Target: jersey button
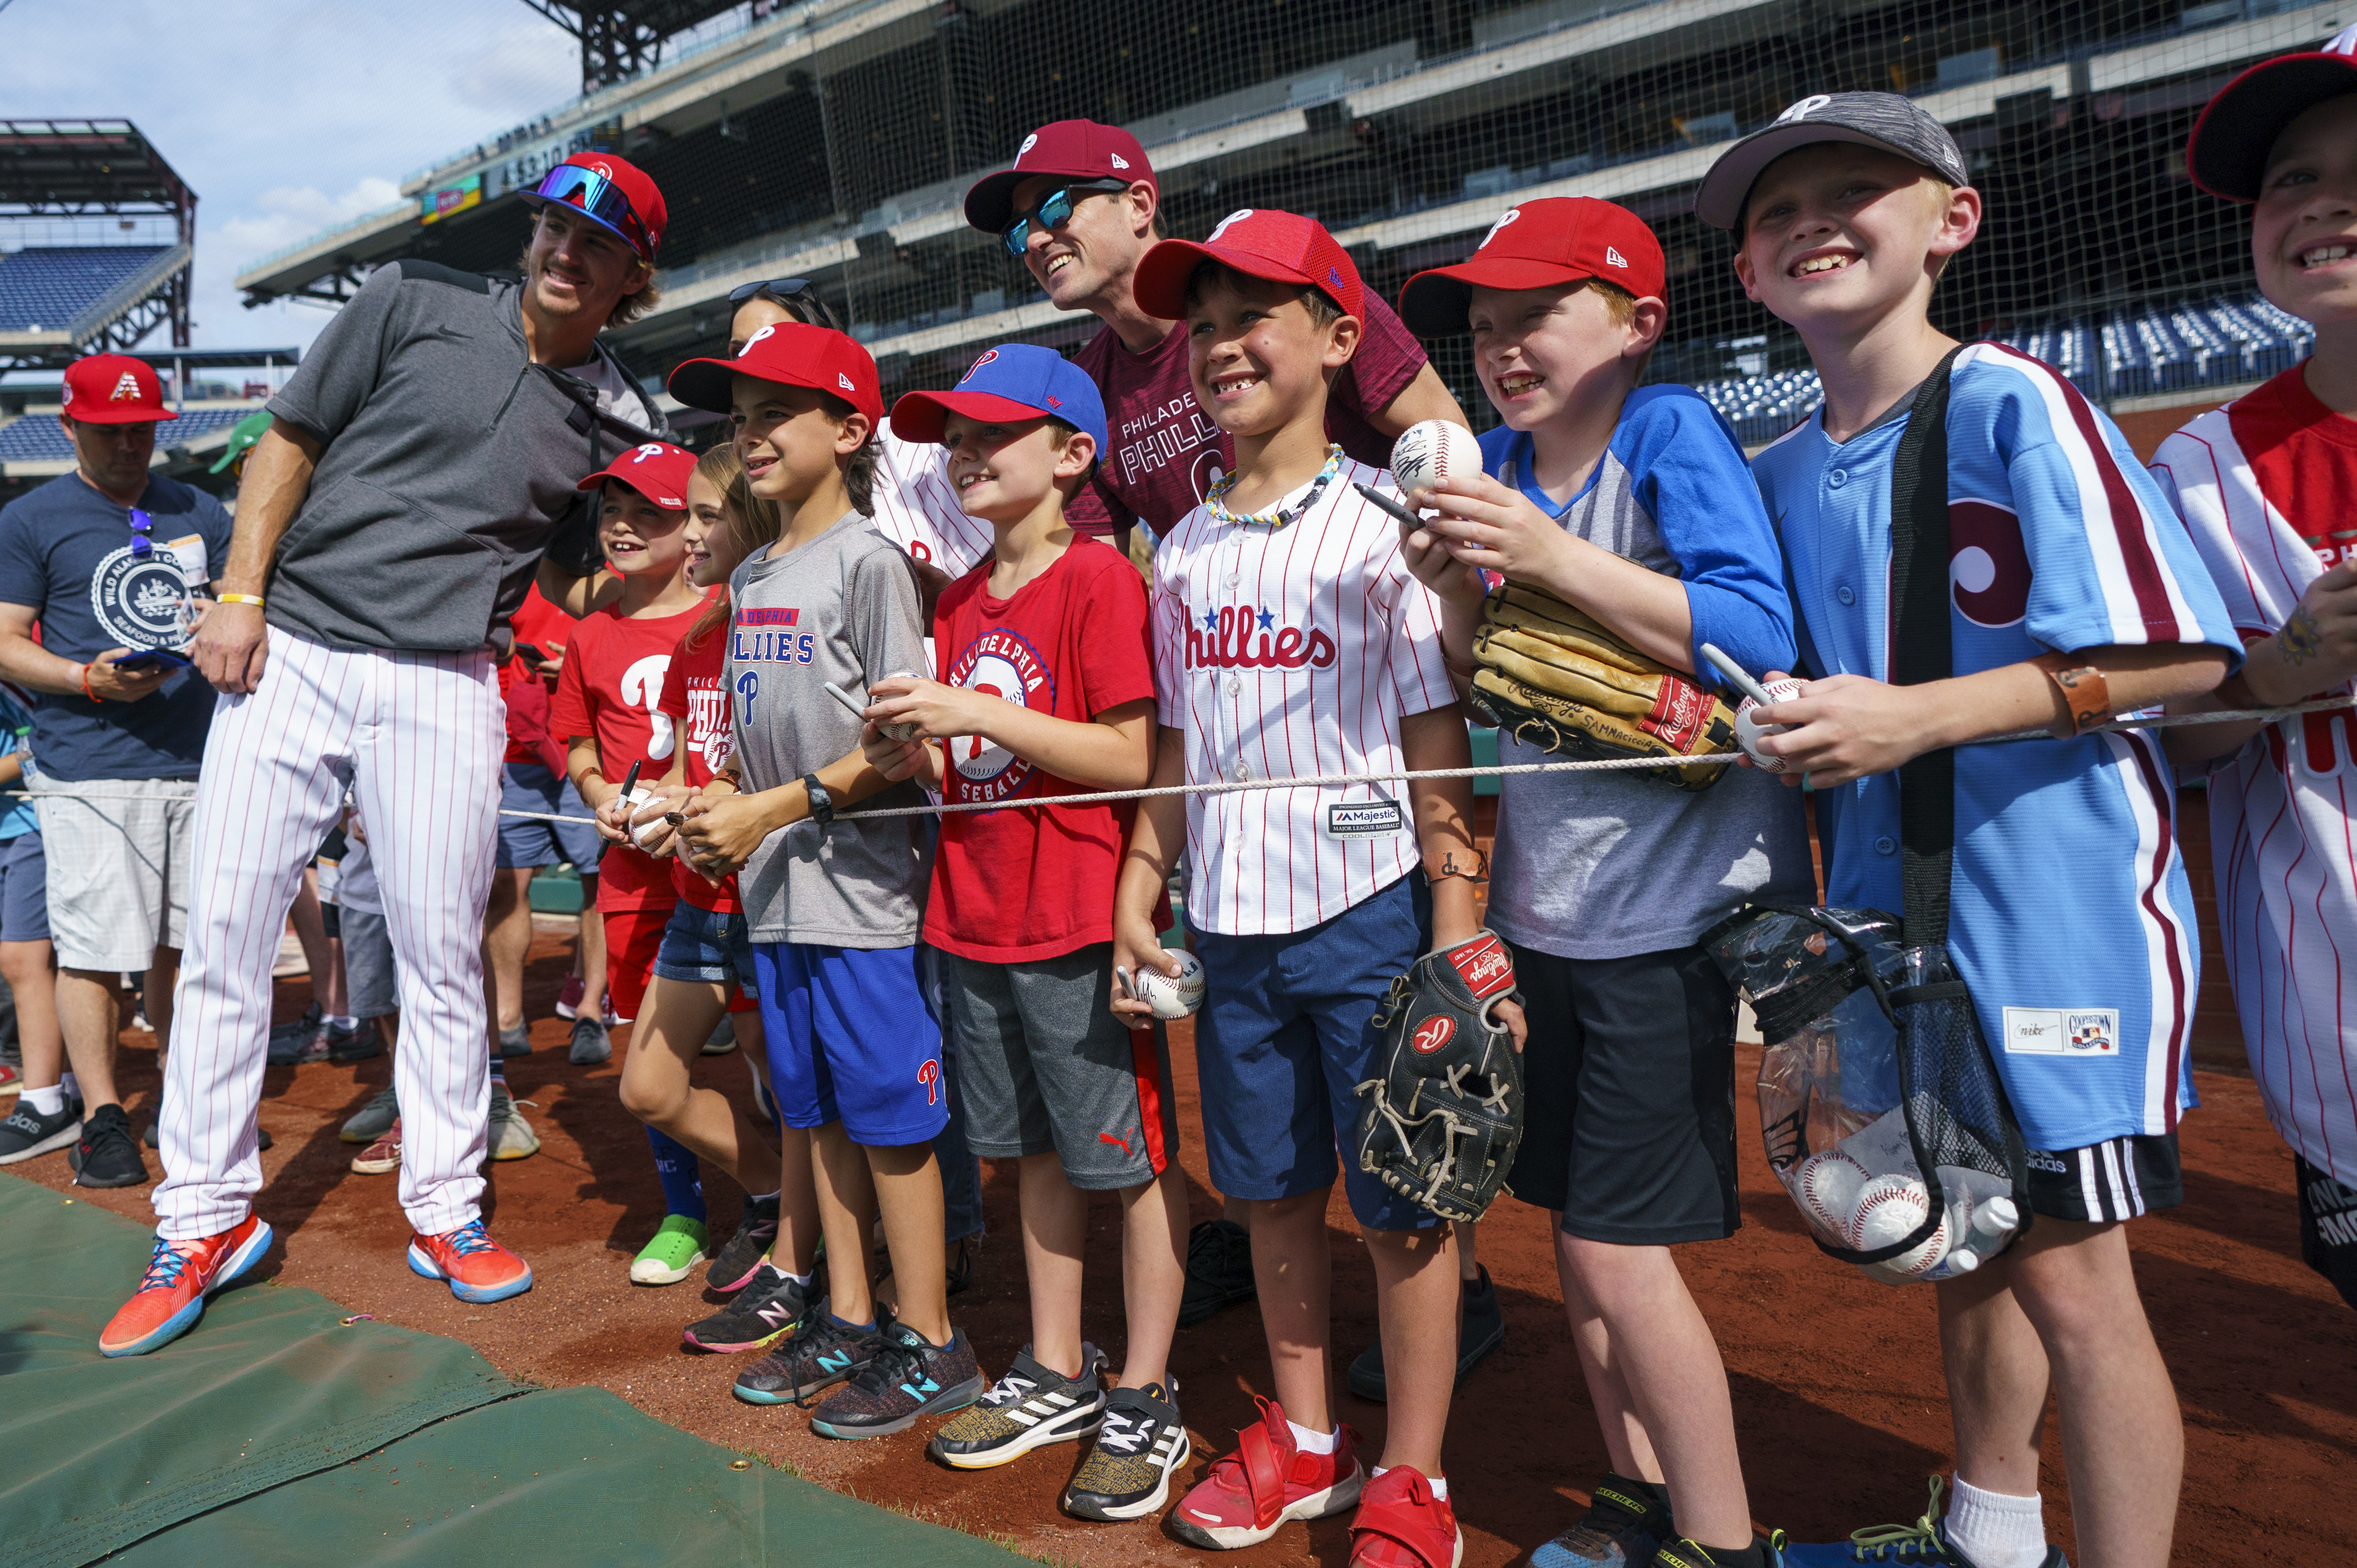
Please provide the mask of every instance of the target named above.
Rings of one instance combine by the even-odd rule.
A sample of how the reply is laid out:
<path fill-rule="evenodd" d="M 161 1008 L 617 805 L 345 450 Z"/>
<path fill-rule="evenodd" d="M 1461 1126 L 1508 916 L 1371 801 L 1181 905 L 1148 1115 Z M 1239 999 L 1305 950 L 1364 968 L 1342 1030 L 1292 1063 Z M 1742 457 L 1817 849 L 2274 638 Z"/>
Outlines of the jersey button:
<path fill-rule="evenodd" d="M 1228 689 L 1232 693 L 1239 692 L 1242 684 L 1241 676 L 1232 673 L 1228 679 Z"/>
<path fill-rule="evenodd" d="M 1845 469 L 1835 468 L 1829 471 L 1826 477 L 1826 481 L 1829 488 L 1837 489 L 1846 486 L 1847 475 Z"/>
<path fill-rule="evenodd" d="M 1853 588 L 1845 584 L 1838 586 L 1835 591 L 1835 598 L 1844 606 L 1855 605 L 1857 596 Z"/>
<path fill-rule="evenodd" d="M 1232 771 L 1234 780 L 1239 782 L 1249 781 L 1250 772 L 1247 763 L 1240 759 L 1234 764 Z"/>
<path fill-rule="evenodd" d="M 1887 855 L 1895 854 L 1898 848 L 1897 841 L 1889 835 L 1877 837 L 1873 846 L 1877 854 Z"/>

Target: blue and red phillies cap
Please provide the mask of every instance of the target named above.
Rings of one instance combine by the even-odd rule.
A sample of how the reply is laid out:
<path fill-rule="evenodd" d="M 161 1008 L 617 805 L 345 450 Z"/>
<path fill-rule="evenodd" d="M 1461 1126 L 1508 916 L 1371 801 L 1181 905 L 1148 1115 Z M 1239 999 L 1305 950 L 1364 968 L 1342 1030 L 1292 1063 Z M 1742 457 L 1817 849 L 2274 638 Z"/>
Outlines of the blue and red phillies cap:
<path fill-rule="evenodd" d="M 164 405 L 158 377 L 153 369 L 141 360 L 120 353 L 88 356 L 70 364 L 63 373 L 62 413 L 81 424 L 149 423 L 178 418 L 178 414 Z"/>
<path fill-rule="evenodd" d="M 1169 239 L 1156 244 L 1141 260 L 1134 274 L 1134 292 L 1140 307 L 1159 319 L 1177 319 L 1184 315 L 1187 281 L 1201 261 L 1214 261 L 1251 277 L 1318 287 L 1349 317 L 1362 318 L 1363 285 L 1353 262 L 1316 220 L 1275 209 L 1243 209 L 1230 214 L 1200 242 Z"/>
<path fill-rule="evenodd" d="M 969 189 L 963 207 L 970 226 L 989 233 L 1002 232 L 1014 216 L 1014 192 L 1022 182 L 1039 175 L 1142 181 L 1158 189 L 1158 181 L 1140 144 L 1125 130 L 1087 120 L 1067 120 L 1046 124 L 1028 134 L 1018 150 L 1012 168 L 987 175 Z"/>
<path fill-rule="evenodd" d="M 934 443 L 943 440 L 946 419 L 952 413 L 1001 424 L 1046 417 L 1057 418 L 1092 437 L 1100 459 L 1106 455 L 1109 442 L 1107 421 L 1099 390 L 1089 375 L 1051 348 L 1009 343 L 985 350 L 950 392 L 909 392 L 895 403 L 891 417 L 895 435 L 911 442 Z"/>
<path fill-rule="evenodd" d="M 644 443 L 620 455 L 608 467 L 577 482 L 576 490 L 595 490 L 608 479 L 626 485 L 662 510 L 682 510 L 686 509 L 685 488 L 698 462 L 696 455 L 665 442 Z"/>
<path fill-rule="evenodd" d="M 1598 279 L 1616 285 L 1639 298 L 1661 296 L 1665 285 L 1665 262 L 1657 237 L 1636 214 L 1616 204 L 1592 198 L 1552 198 L 1523 202 L 1501 215 L 1470 258 L 1459 264 L 1421 272 L 1408 279 L 1400 296 L 1400 316 L 1412 331 L 1427 338 L 1467 330 L 1471 289 L 1526 290 L 1551 287 Z"/>
<path fill-rule="evenodd" d="M 739 375 L 779 383 L 813 389 L 840 398 L 868 417 L 870 439 L 881 424 L 884 413 L 877 367 L 867 349 L 844 333 L 804 323 L 790 321 L 769 324 L 752 334 L 735 360 L 704 359 L 686 360 L 671 371 L 667 388 L 683 404 L 722 413 L 730 413 L 733 379 Z"/>
<path fill-rule="evenodd" d="M 654 263 L 667 220 L 667 207 L 653 179 L 621 157 L 594 151 L 575 154 L 549 170 L 535 188 L 523 193 L 522 200 L 534 210 L 551 202 L 574 208 L 623 239 L 644 262 Z"/>
<path fill-rule="evenodd" d="M 2276 141 L 2296 118 L 2318 103 L 2357 90 L 2357 25 L 2335 36 L 2319 50 L 2290 52 L 2259 63 L 2238 75 L 2211 100 L 2198 119 L 2187 145 L 2187 165 L 2193 184 L 2210 193 L 2243 203 L 2257 201 L 2267 160 Z"/>

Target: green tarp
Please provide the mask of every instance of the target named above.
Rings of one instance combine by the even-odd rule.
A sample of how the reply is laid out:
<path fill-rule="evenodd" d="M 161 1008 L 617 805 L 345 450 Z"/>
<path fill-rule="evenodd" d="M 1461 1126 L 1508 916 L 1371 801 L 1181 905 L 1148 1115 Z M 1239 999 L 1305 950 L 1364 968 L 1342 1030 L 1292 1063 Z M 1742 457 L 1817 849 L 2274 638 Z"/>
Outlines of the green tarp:
<path fill-rule="evenodd" d="M 1000 1567 L 1022 1561 L 989 1544 L 837 1495 L 761 1465 L 733 1470 L 734 1454 L 655 1422 L 601 1389 L 538 1390 L 509 1380 L 461 1343 L 372 1321 L 342 1326 L 343 1310 L 311 1292 L 243 1283 L 213 1300 L 197 1330 L 149 1357 L 108 1360 L 95 1354 L 95 1337 L 147 1256 L 150 1233 L 127 1221 L 16 1177 L 0 1181 L 0 1557 L 12 1568 L 60 1568 L 91 1562 L 233 1565 L 498 1563 L 503 1568 L 565 1563 L 820 1564 L 924 1563 L 931 1568 Z"/>

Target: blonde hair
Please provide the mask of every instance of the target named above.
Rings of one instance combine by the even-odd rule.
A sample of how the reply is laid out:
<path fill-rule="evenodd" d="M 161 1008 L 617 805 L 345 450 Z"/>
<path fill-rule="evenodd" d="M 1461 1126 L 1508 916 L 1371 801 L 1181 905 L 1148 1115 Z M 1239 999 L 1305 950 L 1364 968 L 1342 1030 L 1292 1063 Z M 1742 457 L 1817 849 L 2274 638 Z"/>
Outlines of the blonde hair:
<path fill-rule="evenodd" d="M 721 493 L 726 552 L 738 563 L 777 540 L 782 529 L 774 503 L 759 499 L 751 490 L 746 470 L 733 445 L 722 444 L 702 454 L 694 473 Z M 732 614 L 729 595 L 724 590 L 692 627 L 683 642 L 689 648 L 700 647 L 706 637 L 728 622 Z"/>

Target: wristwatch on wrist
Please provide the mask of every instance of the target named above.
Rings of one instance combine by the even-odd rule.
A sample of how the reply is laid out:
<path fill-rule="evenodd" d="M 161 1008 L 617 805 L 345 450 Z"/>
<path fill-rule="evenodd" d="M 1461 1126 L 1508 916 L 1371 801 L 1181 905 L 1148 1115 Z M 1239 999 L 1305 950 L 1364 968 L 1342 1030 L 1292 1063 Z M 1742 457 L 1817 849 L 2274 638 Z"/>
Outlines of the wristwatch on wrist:
<path fill-rule="evenodd" d="M 831 795 L 815 774 L 804 775 L 803 781 L 808 798 L 810 818 L 823 826 L 830 822 L 834 816 L 834 806 Z"/>

